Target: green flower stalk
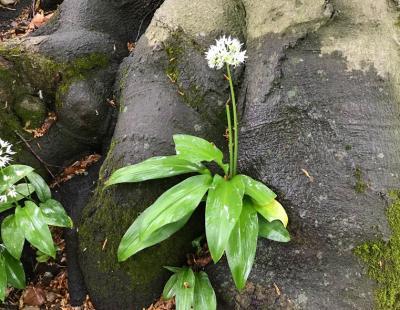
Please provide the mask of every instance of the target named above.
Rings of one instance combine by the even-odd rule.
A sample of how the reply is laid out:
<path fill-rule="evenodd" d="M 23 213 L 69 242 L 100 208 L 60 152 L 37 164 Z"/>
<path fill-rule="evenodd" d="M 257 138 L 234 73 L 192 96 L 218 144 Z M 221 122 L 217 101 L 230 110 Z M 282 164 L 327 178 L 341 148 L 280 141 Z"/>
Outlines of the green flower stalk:
<path fill-rule="evenodd" d="M 247 57 L 246 54 L 246 50 L 242 51 L 241 49 L 243 44 L 237 39 L 229 37 L 223 36 L 217 40 L 215 45 L 211 45 L 206 54 L 207 61 L 210 68 L 221 69 L 226 65 L 226 77 L 229 83 L 231 96 L 230 101 L 232 105 L 230 107 L 229 100 L 226 106 L 226 110 L 228 129 L 228 137 L 230 161 L 230 169 L 229 178 L 234 177 L 237 173 L 238 149 L 238 122 L 236 101 L 230 66 L 236 67 L 243 63 Z M 232 120 L 233 122 L 233 129 L 232 126 Z"/>

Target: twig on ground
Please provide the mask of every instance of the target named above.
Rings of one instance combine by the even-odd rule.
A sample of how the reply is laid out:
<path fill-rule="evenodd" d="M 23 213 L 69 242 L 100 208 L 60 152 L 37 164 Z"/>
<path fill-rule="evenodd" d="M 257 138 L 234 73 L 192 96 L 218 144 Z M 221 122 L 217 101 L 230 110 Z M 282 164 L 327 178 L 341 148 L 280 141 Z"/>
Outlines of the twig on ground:
<path fill-rule="evenodd" d="M 40 158 L 39 155 L 37 155 L 31 146 L 28 142 L 19 132 L 15 130 L 15 134 L 23 141 L 30 151 L 40 163 L 42 163 L 45 168 L 49 174 L 50 174 L 53 179 L 55 179 L 55 177 L 53 173 L 51 171 L 48 166 L 50 166 Z"/>

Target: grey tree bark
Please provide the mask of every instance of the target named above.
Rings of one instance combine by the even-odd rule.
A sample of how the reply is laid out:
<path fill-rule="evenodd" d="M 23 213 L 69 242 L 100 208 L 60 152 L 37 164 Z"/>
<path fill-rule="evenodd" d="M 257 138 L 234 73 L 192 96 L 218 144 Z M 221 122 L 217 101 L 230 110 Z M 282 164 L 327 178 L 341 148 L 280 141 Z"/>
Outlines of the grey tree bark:
<path fill-rule="evenodd" d="M 123 263 L 117 263 L 116 252 L 121 236 L 139 213 L 143 210 L 164 190 L 179 179 L 119 186 L 103 191 L 103 182 L 115 169 L 157 155 L 167 155 L 173 152 L 172 135 L 176 133 L 194 134 L 214 141 L 219 146 L 224 147 L 223 135 L 225 128 L 223 106 L 230 94 L 222 73 L 208 68 L 204 56 L 205 49 L 221 34 L 235 35 L 245 42 L 249 57 L 245 65 L 234 72 L 240 105 L 240 171 L 262 181 L 275 190 L 288 211 L 292 241 L 283 245 L 260 239 L 255 263 L 246 288 L 242 293 L 235 290 L 226 261 L 207 269 L 217 292 L 219 309 L 370 309 L 374 308 L 395 309 L 399 306 L 400 271 L 396 264 L 400 261 L 399 234 L 389 224 L 400 217 L 394 210 L 388 219 L 386 211 L 392 202 L 388 193 L 399 188 L 399 63 L 398 49 L 400 30 L 397 24 L 398 3 L 387 0 L 330 0 L 268 0 L 204 0 L 200 1 L 166 0 L 156 12 L 148 28 L 137 43 L 134 52 L 117 65 L 126 52 L 122 52 L 124 42 L 140 25 L 140 20 L 157 5 L 143 11 L 139 1 L 113 2 L 111 13 L 108 5 L 99 0 L 96 5 L 66 0 L 61 7 L 60 19 L 30 42 L 40 42 L 38 52 L 56 59 L 73 59 L 80 53 L 99 51 L 111 56 L 112 62 L 70 85 L 59 114 L 77 111 L 75 106 L 90 106 L 91 111 L 110 94 L 115 71 L 117 76 L 114 86 L 115 95 L 120 106 L 116 125 L 107 155 L 100 171 L 97 188 L 83 211 L 79 227 L 79 260 L 88 290 L 98 309 L 141 309 L 157 298 L 168 275 L 162 266 L 183 264 L 192 239 L 201 234 L 204 225 L 200 210 L 183 230 L 161 244 L 145 250 Z M 101 144 L 108 132 L 103 121 L 111 112 L 103 107 L 97 123 L 89 129 L 85 119 L 77 125 L 73 118 L 66 118 L 69 125 Z M 391 274 L 390 280 L 377 283 L 367 276 L 368 266 L 355 253 L 368 262 L 371 240 L 380 240 L 382 260 L 371 257 L 373 271 Z M 58 145 L 63 156 L 68 159 L 82 152 L 83 144 L 77 139 L 75 149 L 68 152 L 49 134 L 50 146 Z M 68 202 L 72 208 L 81 208 L 87 199 L 80 203 Z"/>

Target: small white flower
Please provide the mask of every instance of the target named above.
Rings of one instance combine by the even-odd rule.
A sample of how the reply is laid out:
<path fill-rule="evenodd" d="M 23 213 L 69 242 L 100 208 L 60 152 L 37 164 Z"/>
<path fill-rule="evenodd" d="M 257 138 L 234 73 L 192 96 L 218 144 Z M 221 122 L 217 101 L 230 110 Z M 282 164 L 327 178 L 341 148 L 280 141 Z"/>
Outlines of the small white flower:
<path fill-rule="evenodd" d="M 14 185 L 10 186 L 10 187 L 7 192 L 7 195 L 12 198 L 15 198 L 17 195 L 16 187 Z"/>
<path fill-rule="evenodd" d="M 0 168 L 4 168 L 12 159 L 12 157 L 10 157 L 16 153 L 13 151 L 12 150 L 12 145 L 8 142 L 1 139 L 0 140 Z"/>
<path fill-rule="evenodd" d="M 6 203 L 7 201 L 7 196 L 5 195 L 0 195 L 0 203 Z"/>
<path fill-rule="evenodd" d="M 216 41 L 216 45 L 211 45 L 206 53 L 206 59 L 210 68 L 220 69 L 226 64 L 230 65 L 237 66 L 244 62 L 247 57 L 246 54 L 246 50 L 242 51 L 241 48 L 243 44 L 236 38 L 227 37 L 224 35 Z"/>
<path fill-rule="evenodd" d="M 10 156 L 8 155 L 3 155 L 5 156 L 0 156 L 0 168 L 3 168 L 12 160 Z"/>

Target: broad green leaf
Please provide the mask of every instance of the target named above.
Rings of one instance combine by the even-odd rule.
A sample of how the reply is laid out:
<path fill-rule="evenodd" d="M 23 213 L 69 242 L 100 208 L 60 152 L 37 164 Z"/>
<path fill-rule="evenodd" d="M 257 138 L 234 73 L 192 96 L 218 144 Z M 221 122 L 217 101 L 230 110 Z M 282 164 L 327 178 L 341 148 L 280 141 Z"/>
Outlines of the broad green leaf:
<path fill-rule="evenodd" d="M 280 242 L 289 242 L 291 238 L 289 233 L 280 220 L 275 220 L 271 222 L 269 222 L 262 217 L 260 217 L 259 220 L 259 236 L 275 241 Z"/>
<path fill-rule="evenodd" d="M 245 185 L 245 194 L 251 197 L 256 203 L 260 205 L 264 205 L 269 203 L 273 201 L 276 197 L 276 194 L 265 185 L 262 183 L 251 178 L 251 177 L 244 175 L 238 175 L 243 181 Z"/>
<path fill-rule="evenodd" d="M 173 139 L 175 143 L 176 154 L 183 158 L 196 163 L 200 163 L 204 161 L 208 162 L 215 161 L 224 171 L 225 173 L 229 172 L 227 170 L 228 166 L 224 165 L 223 160 L 223 154 L 221 150 L 213 144 L 204 139 L 194 136 L 188 135 L 178 134 L 173 136 Z"/>
<path fill-rule="evenodd" d="M 283 224 L 286 227 L 288 223 L 288 217 L 285 210 L 279 202 L 275 200 L 272 201 L 272 202 L 266 205 L 262 205 L 254 204 L 254 207 L 258 213 L 259 213 L 266 219 L 270 222 L 274 221 L 275 220 L 280 220 Z"/>
<path fill-rule="evenodd" d="M 182 270 L 182 268 L 180 267 L 164 266 L 162 267 L 168 270 L 173 273 L 176 273 Z"/>
<path fill-rule="evenodd" d="M 31 184 L 25 183 L 21 183 L 16 185 L 15 184 L 16 197 L 8 197 L 7 202 L 5 203 L 0 203 L 0 212 L 1 212 L 13 207 L 13 205 L 12 204 L 28 197 L 35 191 L 33 186 Z"/>
<path fill-rule="evenodd" d="M 192 214 L 190 214 L 182 219 L 178 221 L 165 226 L 161 228 L 152 234 L 148 239 L 144 240 L 140 240 L 139 235 L 140 222 L 141 222 L 140 215 L 129 228 L 123 237 L 118 248 L 118 261 L 124 261 L 129 258 L 129 257 L 146 248 L 155 245 L 168 238 L 173 234 L 182 228 L 187 222 Z"/>
<path fill-rule="evenodd" d="M 195 282 L 194 301 L 193 306 L 194 310 L 217 310 L 217 305 L 216 296 L 213 288 L 206 273 L 202 271 L 195 274 Z"/>
<path fill-rule="evenodd" d="M 169 279 L 165 285 L 162 295 L 164 299 L 171 299 L 176 294 L 175 292 L 175 288 L 178 277 L 178 274 L 173 274 Z"/>
<path fill-rule="evenodd" d="M 6 271 L 7 279 L 8 284 L 16 288 L 21 289 L 25 288 L 26 281 L 25 280 L 25 274 L 22 263 L 9 254 L 7 251 L 3 251 L 2 254 L 4 256 L 5 262 Z"/>
<path fill-rule="evenodd" d="M 15 214 L 18 225 L 23 229 L 25 237 L 30 243 L 42 252 L 54 258 L 56 250 L 53 242 L 52 237 L 45 218 L 42 213 L 40 209 L 37 205 L 30 201 L 26 201 L 24 207 L 17 206 Z"/>
<path fill-rule="evenodd" d="M 34 188 L 36 192 L 36 194 L 40 201 L 44 202 L 50 199 L 51 199 L 51 192 L 49 187 L 44 179 L 38 174 L 34 172 L 31 173 L 26 176 Z"/>
<path fill-rule="evenodd" d="M 234 177 L 232 180 L 226 180 L 219 175 L 215 175 L 213 183 L 211 187 L 207 198 L 205 216 L 206 235 L 209 249 L 214 262 L 217 263 L 222 256 L 227 245 L 231 232 L 240 216 L 242 208 L 242 201 L 244 193 L 244 185 L 241 178 Z"/>
<path fill-rule="evenodd" d="M 3 301 L 5 300 L 7 285 L 7 280 L 6 265 L 4 256 L 0 252 L 0 300 Z"/>
<path fill-rule="evenodd" d="M 117 170 L 113 173 L 105 184 L 106 187 L 114 184 L 123 183 L 139 182 L 154 179 L 164 178 L 187 173 L 199 172 L 200 173 L 209 173 L 207 169 L 201 164 L 197 163 L 193 163 L 176 155 L 174 156 L 170 156 L 154 157 L 137 164 L 124 167 Z"/>
<path fill-rule="evenodd" d="M 190 177 L 174 186 L 161 195 L 155 202 L 142 213 L 140 233 L 140 239 L 146 240 L 153 232 L 166 225 L 177 221 L 193 212 L 199 204 L 201 200 L 208 190 L 212 182 L 212 177 L 209 175 L 198 175 L 196 176 Z"/>
<path fill-rule="evenodd" d="M 73 224 L 71 219 L 67 214 L 61 203 L 53 199 L 50 199 L 40 204 L 40 208 L 43 215 L 46 223 L 53 226 L 72 228 Z"/>
<path fill-rule="evenodd" d="M 258 214 L 252 206 L 252 202 L 246 199 L 243 203 L 242 211 L 240 217 L 231 233 L 226 251 L 227 260 L 236 286 L 239 290 L 244 288 L 248 277 L 252 268 L 256 252 L 258 235 Z"/>
<path fill-rule="evenodd" d="M 14 257 L 19 260 L 22 252 L 25 239 L 23 229 L 19 226 L 14 214 L 13 214 L 6 217 L 3 221 L 1 225 L 1 236 L 4 244 L 10 254 Z"/>
<path fill-rule="evenodd" d="M 177 274 L 178 276 L 176 284 L 174 290 L 175 292 L 176 310 L 190 310 L 192 307 L 194 299 L 195 280 L 195 276 L 191 268 L 185 268 Z"/>
<path fill-rule="evenodd" d="M 14 184 L 26 176 L 34 170 L 33 168 L 28 166 L 22 165 L 11 165 L 2 169 L 2 175 L 0 178 L 0 194 L 2 193 L 12 185 Z"/>

